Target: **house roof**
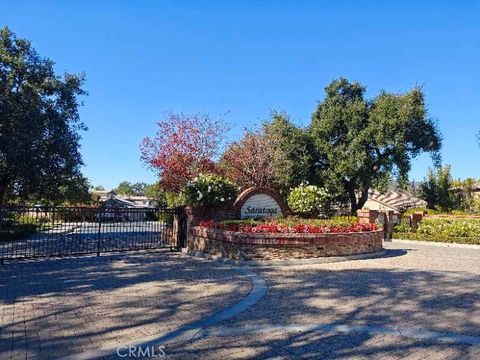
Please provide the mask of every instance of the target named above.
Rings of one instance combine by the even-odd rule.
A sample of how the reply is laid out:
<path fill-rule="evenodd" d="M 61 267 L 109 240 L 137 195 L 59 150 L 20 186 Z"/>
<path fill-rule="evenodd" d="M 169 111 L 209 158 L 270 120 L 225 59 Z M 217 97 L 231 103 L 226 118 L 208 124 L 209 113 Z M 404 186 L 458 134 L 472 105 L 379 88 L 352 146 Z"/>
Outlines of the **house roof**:
<path fill-rule="evenodd" d="M 155 200 L 152 198 L 150 198 L 146 196 L 131 195 L 133 196 L 127 195 L 120 195 L 119 197 L 123 198 L 124 199 L 135 201 L 140 201 L 151 200 Z"/>
<path fill-rule="evenodd" d="M 451 191 L 459 192 L 463 192 L 464 190 L 465 189 L 461 186 L 455 186 L 448 189 Z M 472 186 L 472 191 L 475 192 L 480 192 L 480 183 L 477 183 Z"/>
<path fill-rule="evenodd" d="M 96 195 L 101 196 L 105 196 L 109 194 L 113 194 L 116 195 L 116 192 L 112 190 L 90 190 L 90 193 Z"/>
<path fill-rule="evenodd" d="M 376 201 L 386 206 L 398 211 L 402 208 L 407 207 L 427 207 L 427 202 L 407 192 L 393 191 L 388 191 L 382 194 L 378 190 L 370 189 L 368 194 L 370 200 Z"/>
<path fill-rule="evenodd" d="M 112 202 L 114 204 L 118 204 L 124 207 L 130 208 L 134 208 L 138 207 L 137 204 L 134 203 L 126 200 L 117 196 L 115 196 L 104 201 L 103 204 L 107 206 L 111 206 Z"/>

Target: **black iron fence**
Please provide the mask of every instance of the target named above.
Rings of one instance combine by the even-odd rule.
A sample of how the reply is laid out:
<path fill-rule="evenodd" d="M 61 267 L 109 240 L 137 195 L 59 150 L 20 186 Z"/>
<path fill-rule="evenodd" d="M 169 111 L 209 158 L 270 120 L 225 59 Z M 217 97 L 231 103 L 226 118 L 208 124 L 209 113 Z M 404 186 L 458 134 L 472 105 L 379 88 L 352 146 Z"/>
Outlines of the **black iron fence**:
<path fill-rule="evenodd" d="M 99 255 L 105 252 L 163 248 L 176 249 L 182 246 L 184 236 L 183 225 L 183 211 L 179 209 L 147 208 L 105 208 L 82 207 L 0 206 L 0 261 L 28 258 L 59 256 L 64 256 L 95 253 Z"/>

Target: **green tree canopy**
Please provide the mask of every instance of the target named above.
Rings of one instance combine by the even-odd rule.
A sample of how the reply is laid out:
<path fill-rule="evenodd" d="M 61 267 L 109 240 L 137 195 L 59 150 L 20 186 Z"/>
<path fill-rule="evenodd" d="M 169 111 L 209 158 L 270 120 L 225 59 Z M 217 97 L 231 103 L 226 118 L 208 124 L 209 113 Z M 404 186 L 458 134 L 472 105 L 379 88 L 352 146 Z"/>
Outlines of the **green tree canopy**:
<path fill-rule="evenodd" d="M 298 186 L 304 182 L 315 183 L 315 165 L 317 157 L 313 141 L 309 134 L 307 129 L 300 128 L 293 124 L 289 117 L 286 113 L 274 111 L 271 116 L 271 120 L 263 124 L 264 136 L 270 139 L 269 143 L 271 148 L 267 149 L 272 153 L 273 164 L 273 168 L 276 175 L 280 192 L 287 194 L 293 188 Z"/>
<path fill-rule="evenodd" d="M 452 210 L 456 207 L 456 203 L 454 193 L 451 191 L 454 185 L 454 181 L 451 172 L 451 165 L 447 165 L 444 167 L 438 167 L 434 170 L 429 168 L 426 179 L 420 184 L 419 196 L 427 202 L 427 206 L 430 208 L 448 212 Z"/>
<path fill-rule="evenodd" d="M 152 199 L 156 200 L 158 206 L 167 206 L 167 202 L 166 195 L 165 191 L 162 189 L 159 183 L 154 183 L 156 184 L 150 184 L 146 186 L 144 191 L 144 195 Z"/>
<path fill-rule="evenodd" d="M 346 195 L 353 211 L 362 208 L 368 197 L 368 188 L 386 182 L 393 174 L 399 182 L 405 184 L 410 167 L 411 159 L 423 152 L 429 152 L 435 161 L 439 163 L 439 152 L 441 145 L 441 137 L 434 121 L 428 117 L 422 89 L 416 88 L 403 94 L 391 94 L 383 91 L 372 100 L 365 99 L 365 87 L 357 82 L 352 83 L 345 79 L 341 78 L 332 82 L 325 88 L 326 96 L 312 116 L 311 131 L 319 157 L 318 168 L 320 178 L 331 191 Z"/>
<path fill-rule="evenodd" d="M 229 144 L 220 161 L 220 166 L 225 176 L 239 185 L 243 189 L 252 186 L 266 186 L 276 189 L 286 196 L 292 188 L 304 182 L 313 182 L 315 178 L 315 169 L 316 155 L 313 142 L 307 130 L 294 125 L 286 113 L 273 111 L 269 120 L 264 122 L 262 128 L 252 131 L 245 131 L 243 138 L 239 141 Z"/>
<path fill-rule="evenodd" d="M 4 202 L 6 198 L 43 200 L 47 202 L 62 202 L 68 194 L 88 191 L 85 180 L 81 174 L 82 159 L 79 150 L 80 131 L 87 128 L 79 119 L 78 109 L 80 105 L 78 97 L 86 94 L 81 87 L 84 81 L 84 75 L 65 74 L 61 77 L 55 74 L 52 61 L 41 57 L 34 49 L 28 40 L 18 38 L 6 27 L 0 30 L 0 203 Z"/>
<path fill-rule="evenodd" d="M 462 180 L 458 179 L 453 181 L 453 188 L 450 189 L 454 195 L 455 199 L 455 208 L 462 211 L 469 213 L 478 213 L 480 210 L 480 199 L 477 195 L 478 187 L 480 183 L 478 179 L 472 178 L 467 178 Z"/>
<path fill-rule="evenodd" d="M 87 178 L 80 174 L 80 175 L 71 178 L 68 184 L 64 185 L 60 185 L 57 192 L 51 195 L 48 201 L 54 204 L 62 204 L 66 205 L 81 204 L 86 204 L 91 203 L 92 197 L 89 192 L 90 184 Z"/>
<path fill-rule="evenodd" d="M 123 195 L 132 195 L 141 196 L 145 195 L 145 190 L 148 185 L 144 182 L 140 182 L 132 183 L 128 181 L 123 181 L 119 183 L 118 187 L 113 190 L 118 194 Z"/>

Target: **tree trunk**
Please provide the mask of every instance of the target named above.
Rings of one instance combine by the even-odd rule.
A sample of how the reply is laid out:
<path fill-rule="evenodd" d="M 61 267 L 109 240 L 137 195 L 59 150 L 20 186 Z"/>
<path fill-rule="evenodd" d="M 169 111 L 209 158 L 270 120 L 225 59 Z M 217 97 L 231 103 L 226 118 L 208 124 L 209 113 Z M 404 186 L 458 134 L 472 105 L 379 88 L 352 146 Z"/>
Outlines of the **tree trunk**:
<path fill-rule="evenodd" d="M 360 197 L 357 202 L 357 208 L 355 211 L 363 208 L 363 207 L 368 199 L 368 189 L 363 189 Z"/>
<path fill-rule="evenodd" d="M 354 214 L 357 210 L 357 200 L 354 187 L 352 185 L 348 190 L 348 191 L 351 207 L 351 213 Z"/>
<path fill-rule="evenodd" d="M 348 190 L 351 206 L 351 210 L 352 214 L 355 214 L 357 210 L 361 209 L 365 204 L 368 199 L 368 187 L 367 189 L 363 189 L 361 192 L 360 198 L 357 199 L 355 188 L 352 184 Z"/>

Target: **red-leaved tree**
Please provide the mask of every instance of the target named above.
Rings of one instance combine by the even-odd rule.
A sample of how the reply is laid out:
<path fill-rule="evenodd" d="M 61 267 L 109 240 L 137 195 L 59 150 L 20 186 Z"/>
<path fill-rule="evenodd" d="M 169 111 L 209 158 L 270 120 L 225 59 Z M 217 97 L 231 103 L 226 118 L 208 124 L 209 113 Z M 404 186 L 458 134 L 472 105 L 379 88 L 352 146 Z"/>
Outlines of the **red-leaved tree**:
<path fill-rule="evenodd" d="M 205 114 L 181 114 L 168 113 L 157 123 L 158 129 L 155 138 L 146 137 L 141 144 L 141 160 L 159 173 L 160 185 L 168 192 L 178 192 L 193 178 L 202 173 L 211 173 L 216 171 L 216 166 L 213 158 L 217 153 L 222 142 L 227 128 L 222 119 L 214 119 Z"/>
<path fill-rule="evenodd" d="M 276 188 L 278 183 L 278 177 L 274 168 L 274 156 L 272 150 L 272 138 L 268 137 L 263 132 L 250 132 L 246 131 L 242 140 L 230 144 L 222 156 L 220 163 L 223 172 L 226 177 L 236 183 L 243 189 L 253 186 L 267 186 Z"/>

